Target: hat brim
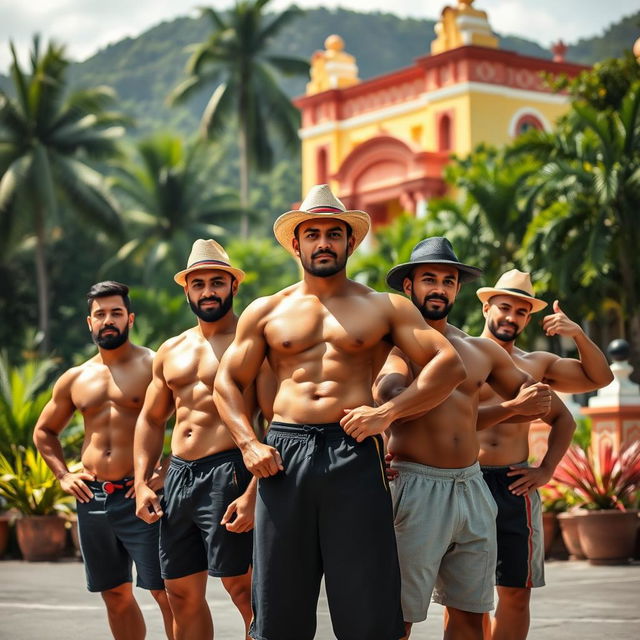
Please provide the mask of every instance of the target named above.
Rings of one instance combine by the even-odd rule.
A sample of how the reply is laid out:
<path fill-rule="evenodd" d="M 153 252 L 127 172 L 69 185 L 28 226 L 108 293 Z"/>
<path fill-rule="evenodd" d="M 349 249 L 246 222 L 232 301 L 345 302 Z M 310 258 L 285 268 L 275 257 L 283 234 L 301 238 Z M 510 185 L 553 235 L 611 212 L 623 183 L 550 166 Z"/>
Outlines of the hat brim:
<path fill-rule="evenodd" d="M 292 256 L 297 257 L 292 245 L 296 227 L 303 222 L 316 219 L 337 219 L 347 224 L 351 227 L 353 236 L 355 239 L 354 249 L 359 245 L 366 236 L 370 229 L 371 225 L 370 217 L 366 212 L 357 210 L 350 210 L 343 212 L 333 212 L 329 213 L 317 212 L 309 212 L 297 210 L 293 210 L 283 214 L 276 219 L 273 229 L 277 240 Z"/>
<path fill-rule="evenodd" d="M 490 287 L 482 287 L 477 290 L 476 294 L 480 301 L 484 303 L 489 301 L 493 296 L 503 295 L 515 297 L 525 301 L 532 306 L 531 312 L 534 313 L 540 311 L 548 306 L 546 302 L 531 296 L 508 289 L 502 289 Z"/>
<path fill-rule="evenodd" d="M 417 266 L 425 264 L 445 264 L 454 266 L 459 272 L 459 283 L 463 284 L 474 280 L 480 277 L 483 273 L 482 269 L 454 261 L 438 259 L 434 260 L 418 260 L 414 262 L 403 263 L 392 268 L 388 273 L 386 277 L 386 281 L 388 286 L 393 289 L 402 292 L 404 291 L 403 284 L 404 279 L 409 276 L 412 270 Z"/>
<path fill-rule="evenodd" d="M 208 264 L 202 264 L 185 269 L 179 272 L 174 275 L 174 281 L 179 285 L 184 287 L 187 283 L 186 278 L 188 274 L 196 271 L 213 270 L 218 270 L 225 271 L 234 276 L 236 280 L 240 283 L 244 280 L 246 274 L 242 270 L 222 264 L 212 263 Z"/>

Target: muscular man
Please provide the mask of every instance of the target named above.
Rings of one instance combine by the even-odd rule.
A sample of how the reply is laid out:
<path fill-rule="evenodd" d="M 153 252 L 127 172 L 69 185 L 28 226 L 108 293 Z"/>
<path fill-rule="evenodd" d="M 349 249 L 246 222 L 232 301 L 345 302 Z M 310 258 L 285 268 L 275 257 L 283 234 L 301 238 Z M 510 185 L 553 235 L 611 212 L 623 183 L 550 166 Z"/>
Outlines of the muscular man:
<path fill-rule="evenodd" d="M 370 229 L 369 215 L 361 211 L 348 211 L 325 184 L 312 189 L 298 210 L 282 214 L 273 227 L 277 240 L 302 263 L 303 281 L 251 304 L 239 320 L 235 341 L 225 353 L 214 388 L 220 411 L 251 472 L 260 478 L 256 508 L 253 597 L 254 619 L 250 635 L 257 640 L 309 640 L 315 636 L 316 605 L 323 572 L 334 632 L 338 640 L 399 640 L 404 634 L 400 604 L 399 574 L 388 486 L 384 471 L 382 434 L 391 422 L 417 410 L 427 410 L 441 402 L 464 377 L 464 368 L 448 340 L 429 329 L 413 306 L 402 297 L 378 293 L 345 277 L 346 260 Z M 411 387 L 390 401 L 374 409 L 371 388 L 377 372 L 392 343 L 399 346 L 423 367 Z M 255 438 L 242 399 L 243 391 L 252 383 L 266 355 L 277 379 L 273 421 L 264 445 Z"/>
<path fill-rule="evenodd" d="M 167 636 L 173 638 L 171 614 L 160 572 L 158 553 L 158 526 L 148 527 L 136 517 L 133 496 L 133 450 L 134 428 L 151 376 L 153 351 L 130 343 L 128 334 L 135 317 L 131 312 L 127 286 L 112 281 L 95 284 L 87 295 L 89 315 L 87 321 L 91 335 L 98 348 L 98 353 L 86 362 L 65 372 L 55 384 L 51 400 L 45 407 L 34 429 L 34 442 L 65 491 L 76 498 L 79 535 L 89 591 L 100 592 L 106 605 L 110 628 L 116 640 L 138 640 L 144 638 L 146 631 L 143 616 L 132 592 L 132 559 L 136 566 L 138 587 L 149 589 L 160 606 Z M 65 462 L 59 436 L 77 409 L 83 416 L 85 433 L 82 451 L 82 471 L 70 473 Z M 161 483 L 155 469 L 155 459 L 152 483 L 157 488 Z"/>
<path fill-rule="evenodd" d="M 529 605 L 531 588 L 544 585 L 544 558 L 540 501 L 536 489 L 548 482 L 570 443 L 575 424 L 565 414 L 550 414 L 543 419 L 552 426 L 547 452 L 539 466 L 529 468 L 526 464 L 529 455 L 528 442 L 530 416 L 522 416 L 517 403 L 504 403 L 489 389 L 483 389 L 478 420 L 480 447 L 480 460 L 485 478 L 498 506 L 498 557 L 496 578 L 498 598 L 492 634 L 493 640 L 522 640 L 527 637 L 529 625 Z M 515 340 L 528 324 L 532 314 L 544 308 L 547 303 L 535 298 L 529 274 L 513 270 L 502 275 L 494 287 L 481 288 L 477 291 L 486 320 L 482 336 L 501 346 L 519 368 L 558 391 L 574 393 L 597 389 L 609 383 L 612 377 L 606 358 L 576 323 L 572 322 L 560 309 L 558 301 L 554 302 L 554 313 L 543 320 L 543 327 L 547 334 L 573 337 L 581 359 L 562 358 L 547 352 L 537 351 L 528 353 L 515 346 Z"/>
<path fill-rule="evenodd" d="M 388 285 L 410 297 L 429 325 L 447 338 L 455 348 L 465 365 L 467 377 L 446 400 L 426 413 L 391 425 L 388 447 L 394 478 L 392 485 L 396 535 L 402 579 L 402 602 L 407 638 L 413 623 L 426 619 L 432 592 L 434 601 L 446 606 L 448 614 L 444 638 L 482 639 L 482 614 L 493 608 L 494 567 L 496 555 L 495 504 L 483 479 L 477 459 L 479 448 L 475 430 L 480 390 L 485 381 L 505 397 L 522 399 L 521 410 L 536 415 L 547 413 L 552 395 L 547 385 L 535 383 L 524 373 L 516 368 L 504 352 L 489 340 L 471 337 L 448 323 L 447 319 L 462 284 L 474 280 L 482 273 L 480 269 L 459 262 L 447 238 L 431 237 L 422 241 L 413 249 L 410 261 L 392 268 L 387 277 Z M 374 395 L 378 402 L 385 402 L 407 388 L 421 368 L 396 347 L 389 356 L 376 382 Z"/>
<path fill-rule="evenodd" d="M 201 640 L 213 637 L 213 625 L 210 611 L 205 598 L 207 575 L 219 577 L 248 627 L 251 617 L 250 594 L 253 515 L 255 500 L 255 482 L 244 466 L 241 455 L 220 417 L 212 396 L 213 385 L 221 356 L 233 339 L 238 319 L 232 311 L 233 298 L 245 273 L 231 266 L 225 250 L 215 240 L 195 240 L 186 268 L 175 275 L 175 281 L 183 287 L 190 306 L 197 318 L 197 326 L 167 341 L 160 348 L 153 365 L 153 379 L 148 389 L 137 425 L 134 447 L 137 515 L 150 524 L 160 520 L 160 560 L 174 619 L 175 640 Z M 167 420 L 175 411 L 176 417 L 171 443 L 172 454 L 166 477 L 162 504 L 153 486 L 153 470 L 155 462 L 161 454 Z M 254 405 L 251 388 L 244 399 L 250 413 Z"/>

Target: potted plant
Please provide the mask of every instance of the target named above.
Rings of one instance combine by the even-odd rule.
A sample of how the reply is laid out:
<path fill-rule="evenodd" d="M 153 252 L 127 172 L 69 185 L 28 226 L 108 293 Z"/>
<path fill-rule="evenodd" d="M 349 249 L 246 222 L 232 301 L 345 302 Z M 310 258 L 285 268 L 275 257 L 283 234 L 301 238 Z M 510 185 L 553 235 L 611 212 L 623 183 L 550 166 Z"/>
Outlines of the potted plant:
<path fill-rule="evenodd" d="M 18 544 L 25 560 L 32 561 L 56 559 L 62 553 L 66 539 L 65 519 L 60 514 L 68 513 L 72 498 L 62 491 L 55 477 L 41 456 L 32 448 L 15 448 L 13 461 L 0 453 L 0 494 L 9 508 L 13 508 L 21 514 L 16 521 L 16 531 Z"/>
<path fill-rule="evenodd" d="M 595 456 L 592 451 L 572 445 L 554 473 L 554 480 L 572 489 L 579 501 L 580 507 L 576 512 L 578 533 L 582 550 L 591 563 L 596 564 L 627 562 L 633 555 L 638 525 L 638 501 L 640 485 L 640 442 L 635 442 L 618 453 L 614 452 L 609 442 L 604 444 Z"/>
<path fill-rule="evenodd" d="M 544 549 L 545 557 L 548 557 L 559 529 L 558 518 L 559 514 L 565 512 L 567 507 L 566 493 L 562 491 L 560 486 L 552 480 L 548 483 L 539 489 L 543 514 L 543 523 Z"/>

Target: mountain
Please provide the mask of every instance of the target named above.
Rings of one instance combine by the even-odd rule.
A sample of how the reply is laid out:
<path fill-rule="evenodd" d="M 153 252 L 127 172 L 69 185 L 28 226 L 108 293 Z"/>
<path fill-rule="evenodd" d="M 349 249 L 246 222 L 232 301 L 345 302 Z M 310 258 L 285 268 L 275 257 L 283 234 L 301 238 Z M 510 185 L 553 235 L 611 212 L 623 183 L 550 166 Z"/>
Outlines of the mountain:
<path fill-rule="evenodd" d="M 135 38 L 126 38 L 101 50 L 90 58 L 71 67 L 71 82 L 77 85 L 109 85 L 117 91 L 121 107 L 137 121 L 137 136 L 160 128 L 176 130 L 186 134 L 194 132 L 209 95 L 197 96 L 184 107 L 170 108 L 166 105 L 166 96 L 181 80 L 188 53 L 185 49 L 191 44 L 205 39 L 209 30 L 209 21 L 199 18 L 182 17 L 158 24 Z M 284 29 L 272 44 L 273 51 L 309 59 L 314 50 L 322 49 L 325 38 L 332 33 L 340 34 L 345 41 L 347 51 L 356 57 L 361 79 L 365 79 L 410 65 L 415 58 L 427 54 L 434 36 L 434 21 L 403 18 L 387 13 L 363 13 L 342 9 L 317 8 L 307 11 Z M 569 48 L 567 60 L 590 64 L 605 57 L 616 56 L 631 47 L 637 36 L 640 11 L 611 26 L 600 36 L 581 40 Z M 535 42 L 512 36 L 500 36 L 502 48 L 537 57 L 549 58 L 552 54 Z M 304 93 L 306 78 L 283 78 L 283 86 L 290 96 Z M 0 75 L 0 88 L 8 87 L 8 79 Z"/>

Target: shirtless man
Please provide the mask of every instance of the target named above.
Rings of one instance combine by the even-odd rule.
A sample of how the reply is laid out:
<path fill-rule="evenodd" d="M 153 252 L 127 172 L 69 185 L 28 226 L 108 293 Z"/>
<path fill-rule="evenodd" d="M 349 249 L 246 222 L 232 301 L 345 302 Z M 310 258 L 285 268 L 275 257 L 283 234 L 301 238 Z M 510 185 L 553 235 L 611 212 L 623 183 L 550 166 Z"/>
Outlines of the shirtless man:
<path fill-rule="evenodd" d="M 504 397 L 521 401 L 521 410 L 534 415 L 546 414 L 550 407 L 551 393 L 547 385 L 535 383 L 524 373 L 516 368 L 504 352 L 489 340 L 471 337 L 448 323 L 447 318 L 462 284 L 480 277 L 481 269 L 460 263 L 447 239 L 432 236 L 422 241 L 413 249 L 410 261 L 392 268 L 387 277 L 388 285 L 410 297 L 429 325 L 447 338 L 457 351 L 466 368 L 467 377 L 444 402 L 427 412 L 391 426 L 388 447 L 394 478 L 392 485 L 396 535 L 402 579 L 402 604 L 407 638 L 413 624 L 426 618 L 432 592 L 434 601 L 446 606 L 448 614 L 444 638 L 482 639 L 483 613 L 493 608 L 494 569 L 496 553 L 495 504 L 483 479 L 477 459 L 479 448 L 475 431 L 480 389 L 486 381 Z M 375 383 L 374 396 L 379 403 L 387 401 L 407 387 L 421 368 L 396 347 L 390 354 Z"/>
<path fill-rule="evenodd" d="M 147 527 L 135 515 L 133 480 L 133 451 L 134 429 L 151 376 L 153 351 L 130 343 L 128 334 L 135 317 L 131 312 L 127 286 L 112 281 L 94 284 L 87 295 L 89 315 L 87 321 L 91 335 L 98 348 L 98 353 L 86 362 L 65 372 L 54 385 L 52 398 L 45 407 L 34 429 L 33 441 L 65 491 L 76 498 L 79 535 L 89 591 L 100 592 L 106 605 L 110 627 L 115 640 L 139 640 L 145 637 L 146 630 L 143 617 L 132 591 L 132 559 L 136 566 L 138 587 L 149 589 L 161 608 L 167 637 L 173 638 L 171 614 L 160 572 L 158 553 L 158 527 Z M 85 434 L 82 450 L 82 471 L 70 472 L 65 462 L 59 436 L 77 410 L 83 415 Z M 154 467 L 152 484 L 158 487 L 162 484 Z"/>
<path fill-rule="evenodd" d="M 195 240 L 186 268 L 175 275 L 174 280 L 183 287 L 190 306 L 197 317 L 197 326 L 165 342 L 160 348 L 154 362 L 152 382 L 148 389 L 137 425 L 134 447 L 137 515 L 148 523 L 160 522 L 160 555 L 162 571 L 175 621 L 175 640 L 205 640 L 213 637 L 213 622 L 205 596 L 208 575 L 219 577 L 242 616 L 247 630 L 251 617 L 250 594 L 253 517 L 256 483 L 244 466 L 241 454 L 220 418 L 212 397 L 213 385 L 222 355 L 234 338 L 238 318 L 232 311 L 233 298 L 245 273 L 231 266 L 224 250 L 215 240 Z M 175 411 L 176 417 L 171 444 L 172 455 L 166 478 L 162 503 L 152 484 L 154 463 L 161 454 L 167 420 Z M 251 413 L 253 405 L 252 387 L 244 398 Z"/>
<path fill-rule="evenodd" d="M 248 469 L 260 479 L 256 509 L 253 598 L 254 621 L 249 635 L 257 640 L 310 640 L 315 635 L 317 599 L 323 572 L 334 632 L 338 640 L 399 640 L 404 634 L 400 604 L 399 574 L 388 486 L 384 472 L 382 434 L 391 422 L 419 409 L 427 410 L 441 402 L 464 377 L 464 369 L 455 351 L 443 336 L 429 329 L 413 306 L 400 296 L 378 293 L 345 277 L 346 260 L 370 229 L 369 215 L 361 211 L 348 211 L 325 184 L 313 187 L 298 210 L 282 214 L 273 227 L 277 240 L 300 261 L 304 272 L 302 281 L 272 296 L 253 301 L 240 318 L 234 342 L 225 353 L 215 384 L 215 394 L 221 414 L 243 454 Z M 372 382 L 392 344 L 397 344 L 424 368 L 410 387 L 387 404 L 373 408 Z M 242 398 L 243 391 L 252 383 L 266 355 L 277 380 L 273 422 L 264 445 L 255 438 Z"/>
<path fill-rule="evenodd" d="M 498 558 L 496 579 L 498 600 L 491 638 L 495 640 L 525 640 L 529 627 L 529 607 L 531 588 L 544 585 L 544 558 L 540 501 L 536 489 L 548 482 L 570 443 L 574 427 L 573 421 L 550 414 L 543 419 L 552 426 L 547 453 L 538 467 L 527 467 L 530 417 L 522 416 L 517 404 L 505 405 L 489 388 L 482 391 L 478 423 L 480 446 L 480 460 L 484 476 L 498 506 Z M 560 309 L 558 301 L 554 302 L 554 313 L 543 320 L 543 328 L 548 335 L 559 335 L 574 338 L 581 359 L 562 358 L 551 353 L 539 351 L 529 353 L 515 347 L 515 340 L 528 324 L 532 314 L 544 308 L 547 303 L 535 298 L 529 274 L 513 270 L 502 275 L 495 287 L 480 288 L 477 294 L 482 303 L 486 321 L 482 336 L 495 342 L 509 354 L 516 365 L 535 379 L 561 392 L 573 393 L 589 391 L 605 386 L 613 379 L 606 359 L 596 345 Z"/>

